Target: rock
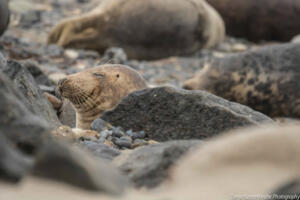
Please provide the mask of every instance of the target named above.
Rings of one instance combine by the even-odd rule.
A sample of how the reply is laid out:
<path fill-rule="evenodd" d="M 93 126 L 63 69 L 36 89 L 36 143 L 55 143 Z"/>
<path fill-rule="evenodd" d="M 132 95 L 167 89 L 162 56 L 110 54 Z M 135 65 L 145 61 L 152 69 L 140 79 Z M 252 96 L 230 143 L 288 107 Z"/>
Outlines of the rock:
<path fill-rule="evenodd" d="M 132 143 L 133 142 L 126 139 L 116 139 L 114 142 L 114 144 L 118 146 L 120 148 L 131 148 Z"/>
<path fill-rule="evenodd" d="M 34 153 L 36 149 L 49 139 L 49 126 L 47 122 L 40 117 L 33 114 L 33 111 L 29 103 L 22 93 L 17 90 L 14 85 L 8 77 L 0 71 L 0 130 L 6 137 L 12 141 L 12 143 L 27 153 Z"/>
<path fill-rule="evenodd" d="M 31 74 L 34 78 L 36 83 L 39 85 L 43 85 L 53 87 L 55 86 L 55 83 L 47 77 L 47 76 L 38 65 L 37 63 L 32 60 L 29 60 L 22 63 L 24 66 Z"/>
<path fill-rule="evenodd" d="M 101 118 L 115 126 L 120 126 L 126 129 L 131 129 L 135 131 L 139 131 L 143 130 L 150 139 L 154 139 L 160 141 L 165 141 L 173 139 L 198 139 L 210 137 L 227 130 L 243 126 L 257 125 L 265 123 L 272 123 L 272 120 L 260 113 L 256 112 L 249 108 L 240 104 L 234 103 L 208 93 L 201 91 L 188 91 L 166 87 L 158 87 L 135 92 L 130 94 L 125 98 L 121 102 L 115 109 L 105 112 Z"/>
<path fill-rule="evenodd" d="M 90 141 L 85 140 L 80 142 L 81 146 L 82 145 L 90 151 L 97 157 L 108 160 L 113 160 L 116 156 L 120 155 L 121 152 L 118 150 L 109 146 L 98 141 Z"/>
<path fill-rule="evenodd" d="M 98 132 L 99 134 L 102 131 L 106 130 L 112 126 L 100 118 L 99 118 L 95 120 L 91 123 L 91 130 L 94 130 Z"/>
<path fill-rule="evenodd" d="M 69 101 L 65 99 L 59 111 L 58 112 L 59 119 L 62 124 L 65 125 L 66 125 L 72 128 L 76 127 L 76 114 L 75 110 L 70 102 L 71 101 Z"/>
<path fill-rule="evenodd" d="M 8 5 L 8 0 L 1 0 L 0 3 L 0 37 L 3 34 L 7 27 L 9 23 L 10 13 Z"/>
<path fill-rule="evenodd" d="M 28 28 L 32 27 L 32 25 L 41 21 L 41 11 L 36 10 L 32 10 L 22 14 L 21 17 L 20 22 L 19 22 L 21 26 L 25 27 L 23 28 Z"/>
<path fill-rule="evenodd" d="M 11 182 L 17 182 L 28 172 L 32 165 L 32 160 L 28 157 L 19 152 L 18 150 L 14 148 L 10 142 L 4 137 L 3 133 L 0 132 L 0 180 L 3 180 Z"/>
<path fill-rule="evenodd" d="M 7 65 L 3 70 L 4 73 L 10 77 L 23 94 L 28 100 L 34 113 L 36 114 L 47 121 L 51 127 L 55 128 L 61 125 L 54 110 L 53 110 L 52 106 L 43 94 L 36 83 L 34 79 L 28 71 L 22 65 L 15 61 L 11 60 L 9 61 L 8 61 Z"/>
<path fill-rule="evenodd" d="M 271 193 L 272 198 L 268 199 L 269 200 L 276 199 L 281 200 L 292 199 L 297 200 L 300 194 L 300 183 L 299 178 L 294 178 L 294 179 L 282 185 L 276 189 Z"/>
<path fill-rule="evenodd" d="M 58 138 L 58 139 L 67 141 L 74 142 L 77 140 L 78 136 L 73 132 L 72 128 L 71 128 L 67 126 L 61 126 L 51 132 L 53 137 Z"/>
<path fill-rule="evenodd" d="M 178 159 L 191 148 L 200 145 L 202 142 L 195 140 L 191 140 L 185 141 L 178 140 L 180 141 L 173 141 L 139 148 L 130 152 L 128 154 L 124 153 L 115 159 L 115 164 L 126 174 L 127 174 L 134 183 L 136 187 L 140 187 L 144 186 L 152 188 L 157 186 L 169 177 L 169 170 L 171 166 L 173 166 Z"/>
<path fill-rule="evenodd" d="M 298 102 L 300 102 L 300 93 L 299 89 L 300 70 L 299 66 L 300 60 L 300 44 L 296 44 L 286 43 L 288 44 L 271 45 L 243 53 L 229 55 L 223 58 L 215 59 L 209 63 L 192 78 L 186 81 L 183 86 L 185 89 L 204 90 L 231 101 L 237 102 L 241 104 L 246 105 L 257 111 L 261 112 L 271 117 L 285 117 L 300 118 L 300 107 Z"/>
<path fill-rule="evenodd" d="M 242 129 L 228 133 L 222 135 L 204 143 L 200 148 L 186 155 L 172 172 L 171 180 L 168 186 L 170 190 L 165 192 L 164 199 L 167 199 L 177 191 L 177 199 L 185 199 L 186 195 L 192 194 L 203 199 L 210 199 L 214 200 L 223 199 L 248 199 L 249 195 L 254 195 L 259 194 L 260 196 L 267 195 L 276 188 L 287 183 L 291 180 L 299 177 L 300 163 L 300 152 L 299 125 L 281 127 L 275 126 L 251 129 Z M 254 196 L 250 196 L 253 199 L 258 199 Z"/>
<path fill-rule="evenodd" d="M 46 178 L 70 184 L 87 190 L 98 191 L 111 194 L 121 194 L 128 187 L 128 183 L 126 178 L 121 175 L 115 167 L 103 160 L 97 159 L 94 157 L 92 157 L 87 153 L 77 148 L 72 148 L 65 144 L 56 142 L 50 142 L 43 146 L 43 147 L 37 156 L 36 163 L 32 172 L 36 176 Z"/>

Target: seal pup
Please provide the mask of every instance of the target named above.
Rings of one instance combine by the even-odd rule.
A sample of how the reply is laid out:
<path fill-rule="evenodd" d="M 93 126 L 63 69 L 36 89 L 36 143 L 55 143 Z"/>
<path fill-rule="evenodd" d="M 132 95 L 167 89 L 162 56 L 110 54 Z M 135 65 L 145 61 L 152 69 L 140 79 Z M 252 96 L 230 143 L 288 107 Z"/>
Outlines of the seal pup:
<path fill-rule="evenodd" d="M 300 0 L 207 0 L 207 2 L 219 12 L 225 23 L 227 33 L 232 36 L 244 38 L 255 42 L 264 40 L 273 41 L 289 41 L 296 35 L 300 33 L 300 14 Z"/>
<path fill-rule="evenodd" d="M 2 35 L 7 28 L 9 23 L 10 15 L 10 13 L 8 5 L 8 0 L 0 0 L 0 36 Z"/>
<path fill-rule="evenodd" d="M 108 47 L 122 47 L 130 59 L 146 59 L 144 60 L 156 59 L 178 55 L 185 55 L 194 53 L 197 49 L 212 47 L 224 39 L 225 30 L 223 21 L 217 12 L 203 0 L 103 0 L 95 10 L 82 16 L 64 20 L 51 31 L 48 37 L 48 43 L 55 43 L 61 46 L 66 47 L 96 50 L 102 54 Z"/>
<path fill-rule="evenodd" d="M 271 117 L 283 117 L 300 118 L 300 70 L 299 66 L 300 60 L 300 44 L 284 44 L 280 45 L 272 45 L 248 52 L 236 54 L 213 60 L 211 63 L 207 63 L 194 77 L 184 82 L 183 88 L 191 90 L 205 90 L 228 100 L 237 102 L 248 106 Z"/>
<path fill-rule="evenodd" d="M 148 87 L 147 86 L 146 82 L 138 72 L 127 66 L 123 65 L 117 65 L 105 64 L 107 65 L 102 65 L 73 74 L 60 81 L 57 88 L 58 93 L 64 98 L 68 99 L 72 104 L 76 112 L 76 128 L 85 130 L 90 129 L 90 124 L 105 111 L 114 108 L 121 100 L 123 98 L 133 91 L 140 90 Z"/>

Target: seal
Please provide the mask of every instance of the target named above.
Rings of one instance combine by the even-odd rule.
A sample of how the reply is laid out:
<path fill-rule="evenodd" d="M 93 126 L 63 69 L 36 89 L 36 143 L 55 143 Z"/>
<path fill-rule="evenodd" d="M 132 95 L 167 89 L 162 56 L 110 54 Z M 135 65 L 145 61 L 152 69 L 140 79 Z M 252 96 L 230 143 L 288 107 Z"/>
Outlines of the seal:
<path fill-rule="evenodd" d="M 271 117 L 283 117 L 300 118 L 300 70 L 299 66 L 300 60 L 300 44 L 283 44 L 281 45 L 271 45 L 260 49 L 238 54 L 231 55 L 216 59 L 211 62 L 206 64 L 203 69 L 196 73 L 194 77 L 184 82 L 183 88 L 193 90 L 205 90 L 228 100 L 237 102 L 248 106 Z"/>
<path fill-rule="evenodd" d="M 0 36 L 2 35 L 7 28 L 9 23 L 10 15 L 10 13 L 8 5 L 8 0 L 0 0 Z"/>
<path fill-rule="evenodd" d="M 108 47 L 122 47 L 130 59 L 146 59 L 144 60 L 156 59 L 178 55 L 185 55 L 194 53 L 197 49 L 211 47 L 219 43 L 224 38 L 225 30 L 223 21 L 217 12 L 203 0 L 106 0 L 102 0 L 96 9 L 82 16 L 64 20 L 53 29 L 48 37 L 48 43 L 55 43 L 61 46 L 66 47 L 96 50 L 102 54 Z"/>
<path fill-rule="evenodd" d="M 138 72 L 125 65 L 108 65 L 102 65 L 73 74 L 60 81 L 57 88 L 58 93 L 64 98 L 68 99 L 72 104 L 76 112 L 76 128 L 85 130 L 90 129 L 91 122 L 100 116 L 104 111 L 112 109 L 126 96 L 130 93 L 134 91 L 143 89 L 147 87 L 146 81 L 142 78 Z"/>
<path fill-rule="evenodd" d="M 300 20 L 299 12 L 300 14 L 300 1 L 290 0 L 208 0 L 206 1 L 219 12 L 225 22 L 227 33 L 232 36 L 244 38 L 255 42 L 264 40 L 275 41 L 289 41 L 296 35 L 300 33 L 300 24 L 296 22 Z"/>

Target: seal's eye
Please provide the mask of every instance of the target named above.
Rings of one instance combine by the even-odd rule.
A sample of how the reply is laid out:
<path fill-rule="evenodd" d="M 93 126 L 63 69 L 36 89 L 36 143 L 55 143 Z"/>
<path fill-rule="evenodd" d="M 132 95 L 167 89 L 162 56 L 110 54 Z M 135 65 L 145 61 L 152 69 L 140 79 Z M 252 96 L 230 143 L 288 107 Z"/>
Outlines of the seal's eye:
<path fill-rule="evenodd" d="M 103 78 L 105 76 L 103 74 L 97 73 L 93 73 L 93 76 L 100 78 Z"/>

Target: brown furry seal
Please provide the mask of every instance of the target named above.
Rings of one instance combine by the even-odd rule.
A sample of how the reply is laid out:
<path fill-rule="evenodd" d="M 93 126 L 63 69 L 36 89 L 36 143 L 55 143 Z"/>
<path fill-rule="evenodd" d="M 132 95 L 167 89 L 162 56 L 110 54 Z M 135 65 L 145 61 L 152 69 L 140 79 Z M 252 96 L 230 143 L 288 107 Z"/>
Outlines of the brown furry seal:
<path fill-rule="evenodd" d="M 246 38 L 253 41 L 267 40 L 284 41 L 288 41 L 296 35 L 300 33 L 300 14 L 300 0 L 208 0 L 206 1 L 219 12 L 225 22 L 227 34 L 238 37 Z"/>
<path fill-rule="evenodd" d="M 205 90 L 229 100 L 243 104 L 272 117 L 291 117 L 300 118 L 300 70 L 299 66 L 300 60 L 300 44 L 284 44 L 282 45 L 275 45 L 262 48 L 258 50 L 248 52 L 229 56 L 215 60 L 211 63 L 206 65 L 203 69 L 192 78 L 183 84 L 183 88 L 188 89 L 194 89 Z"/>
<path fill-rule="evenodd" d="M 145 80 L 134 70 L 129 67 L 122 65 L 103 65 L 90 69 L 68 76 L 60 82 L 57 89 L 61 96 L 70 100 L 76 111 L 76 128 L 83 129 L 90 129 L 91 122 L 98 117 L 105 111 L 113 108 L 120 102 L 123 97 L 134 91 L 143 89 L 147 87 Z"/>
<path fill-rule="evenodd" d="M 211 47 L 223 40 L 224 36 L 224 25 L 222 20 L 217 12 L 203 0 L 103 0 L 95 10 L 85 15 L 71 19 L 67 19 L 55 27 L 48 37 L 48 43 L 56 43 L 64 47 L 80 48 L 96 50 L 102 53 L 109 47 L 115 46 L 122 47 L 130 59 L 155 59 L 177 55 L 190 54 L 203 47 Z"/>
<path fill-rule="evenodd" d="M 8 5 L 8 0 L 0 0 L 0 37 L 3 34 L 7 27 L 9 23 L 10 15 L 10 13 Z"/>

